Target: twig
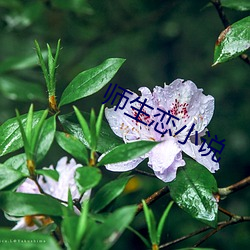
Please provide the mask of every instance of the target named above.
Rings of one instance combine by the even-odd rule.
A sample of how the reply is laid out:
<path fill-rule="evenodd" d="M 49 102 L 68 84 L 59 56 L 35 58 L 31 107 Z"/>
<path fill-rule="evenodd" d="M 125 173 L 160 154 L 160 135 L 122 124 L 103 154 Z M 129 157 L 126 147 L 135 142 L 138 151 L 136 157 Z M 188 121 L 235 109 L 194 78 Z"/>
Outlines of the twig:
<path fill-rule="evenodd" d="M 155 177 L 156 178 L 155 174 L 146 172 L 138 169 L 134 169 L 134 172 L 136 172 L 142 175 L 143 175 L 151 177 Z"/>
<path fill-rule="evenodd" d="M 145 200 L 146 204 L 149 205 L 151 204 L 161 197 L 168 193 L 169 193 L 169 189 L 166 185 L 166 187 L 164 187 L 157 191 L 147 198 Z M 143 205 L 141 202 L 139 205 L 138 203 L 137 210 L 136 214 L 140 213 L 143 209 Z"/>
<path fill-rule="evenodd" d="M 250 221 L 250 217 L 248 216 L 236 216 L 236 215 L 229 221 L 225 221 L 221 223 L 218 227 L 210 232 L 206 235 L 193 246 L 194 247 L 196 247 L 200 245 L 209 238 L 216 233 L 226 227 L 230 225 L 237 224 L 243 222 L 245 222 Z"/>
<path fill-rule="evenodd" d="M 238 223 L 250 221 L 250 217 L 245 216 L 245 217 L 233 215 L 235 216 L 229 221 L 223 221 L 219 223 L 218 222 L 218 227 L 202 238 L 199 242 L 195 244 L 195 247 L 202 243 L 203 242 L 208 238 L 217 232 L 226 227 L 233 224 L 238 224 Z M 165 248 L 183 241 L 196 235 L 200 234 L 209 230 L 213 229 L 212 227 L 208 226 L 207 226 L 189 234 L 181 237 L 172 241 L 166 243 L 159 246 L 159 248 Z"/>
<path fill-rule="evenodd" d="M 238 191 L 250 185 L 250 176 L 247 177 L 236 183 L 224 188 L 219 188 L 218 191 L 219 195 L 223 198 L 234 192 Z"/>
<path fill-rule="evenodd" d="M 221 4 L 221 1 L 219 0 L 211 0 L 211 2 L 215 7 L 221 20 L 225 29 L 226 28 L 231 25 L 230 24 L 230 23 L 226 15 L 225 14 L 225 13 Z M 249 65 L 250 65 L 250 60 L 247 54 L 241 54 L 239 57 L 245 62 Z"/>
<path fill-rule="evenodd" d="M 221 207 L 218 207 L 219 212 L 220 211 L 231 218 L 234 218 L 232 217 L 236 216 L 227 210 Z"/>

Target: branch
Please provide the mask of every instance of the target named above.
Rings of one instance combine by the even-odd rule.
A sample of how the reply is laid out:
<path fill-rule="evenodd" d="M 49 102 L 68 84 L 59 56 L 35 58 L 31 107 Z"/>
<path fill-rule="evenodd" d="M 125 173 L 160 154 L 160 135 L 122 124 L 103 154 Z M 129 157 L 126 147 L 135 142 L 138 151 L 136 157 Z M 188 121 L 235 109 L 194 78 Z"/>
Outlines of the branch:
<path fill-rule="evenodd" d="M 231 220 L 218 223 L 218 227 L 210 232 L 199 241 L 193 246 L 195 247 L 199 245 L 214 234 L 224 228 L 230 225 L 237 224 L 243 222 L 245 222 L 250 221 L 250 217 L 245 216 L 245 217 L 234 215 Z M 204 232 L 212 229 L 212 227 L 208 226 L 207 226 L 189 234 L 174 240 L 166 243 L 159 246 L 159 248 L 165 248 L 183 241 L 196 235 L 200 234 Z"/>
<path fill-rule="evenodd" d="M 226 15 L 225 14 L 225 13 L 221 4 L 221 1 L 219 0 L 211 0 L 211 2 L 215 7 L 221 20 L 225 29 L 226 28 L 231 25 L 230 24 L 230 23 Z M 239 57 L 245 62 L 249 65 L 250 65 L 250 60 L 247 54 L 241 54 Z"/>
<path fill-rule="evenodd" d="M 169 193 L 169 189 L 166 185 L 166 187 L 164 187 L 157 191 L 147 198 L 145 200 L 146 204 L 149 205 L 151 204 L 166 194 Z M 138 203 L 137 210 L 136 214 L 140 213 L 143 209 L 143 205 L 141 202 L 139 205 Z"/>
<path fill-rule="evenodd" d="M 215 229 L 210 232 L 206 235 L 193 246 L 193 247 L 197 247 L 198 246 L 208 239 L 210 237 L 219 231 L 226 227 L 230 225 L 237 224 L 243 222 L 245 222 L 250 221 L 250 217 L 248 216 L 239 216 L 235 215 L 230 221 L 227 221 L 221 222 L 219 226 Z"/>
<path fill-rule="evenodd" d="M 223 198 L 224 198 L 230 194 L 234 192 L 238 191 L 250 185 L 250 176 L 247 177 L 236 183 L 224 188 L 219 188 L 218 191 L 219 195 Z"/>

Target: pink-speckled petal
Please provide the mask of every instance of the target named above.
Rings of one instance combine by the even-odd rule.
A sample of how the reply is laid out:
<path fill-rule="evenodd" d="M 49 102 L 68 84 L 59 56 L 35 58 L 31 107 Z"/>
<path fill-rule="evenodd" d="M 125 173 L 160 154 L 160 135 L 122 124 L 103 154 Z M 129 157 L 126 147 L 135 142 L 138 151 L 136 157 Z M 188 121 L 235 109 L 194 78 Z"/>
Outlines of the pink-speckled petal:
<path fill-rule="evenodd" d="M 171 114 L 181 119 L 177 122 L 177 130 L 181 128 L 182 126 L 187 125 L 191 126 L 192 123 L 196 123 L 195 128 L 192 134 L 196 131 L 200 132 L 205 129 L 212 117 L 214 110 L 214 98 L 208 94 L 207 96 L 202 93 L 203 89 L 198 89 L 196 85 L 191 81 L 185 81 L 181 79 L 177 79 L 169 85 L 164 86 L 164 88 L 159 87 L 155 87 L 153 94 L 154 98 L 158 101 L 158 106 L 165 107 L 166 110 L 170 110 Z"/>
<path fill-rule="evenodd" d="M 158 145 L 153 148 L 149 153 L 149 160 L 148 164 L 154 171 L 157 177 L 165 182 L 169 182 L 175 179 L 177 170 L 177 168 L 185 165 L 185 163 L 183 159 L 182 160 L 181 150 L 176 141 L 174 138 L 169 138 L 169 140 L 164 141 Z"/>
<path fill-rule="evenodd" d="M 181 146 L 181 147 L 183 151 L 184 152 L 199 163 L 204 166 L 212 173 L 219 169 L 219 163 L 217 162 L 212 161 L 212 151 L 209 155 L 205 156 L 200 155 L 206 153 L 204 152 L 199 152 L 200 146 L 201 145 L 196 145 L 194 144 L 190 141 L 187 142 L 187 143 Z M 205 144 L 204 148 L 207 148 L 207 144 Z"/>

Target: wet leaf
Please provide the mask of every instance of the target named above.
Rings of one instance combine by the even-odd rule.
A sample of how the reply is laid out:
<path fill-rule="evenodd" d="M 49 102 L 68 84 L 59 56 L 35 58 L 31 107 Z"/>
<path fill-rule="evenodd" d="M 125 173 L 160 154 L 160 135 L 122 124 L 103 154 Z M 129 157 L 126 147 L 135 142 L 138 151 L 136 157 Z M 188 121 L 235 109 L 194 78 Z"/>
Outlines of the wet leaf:
<path fill-rule="evenodd" d="M 8 120 L 0 126 L 0 156 L 2 156 L 6 154 L 14 151 L 22 147 L 23 143 L 20 131 L 18 122 L 16 117 Z M 33 126 L 34 127 L 38 122 L 42 116 L 42 115 L 44 111 L 37 111 L 39 112 L 34 112 L 33 121 L 32 127 Z M 20 116 L 22 123 L 25 124 L 27 118 L 27 114 Z"/>
<path fill-rule="evenodd" d="M 198 163 L 190 159 L 185 159 L 186 163 L 186 167 L 179 168 L 176 179 L 169 183 L 170 195 L 178 205 L 182 209 L 198 220 L 199 220 L 212 227 L 216 227 L 217 223 L 218 205 L 213 195 L 213 194 L 217 193 L 218 190 L 216 181 L 211 173 L 204 167 Z"/>
<path fill-rule="evenodd" d="M 214 62 L 213 66 L 219 63 L 225 62 L 240 55 L 250 47 L 250 16 L 249 16 L 233 24 L 225 29 L 219 36 L 215 46 L 214 57 Z"/>

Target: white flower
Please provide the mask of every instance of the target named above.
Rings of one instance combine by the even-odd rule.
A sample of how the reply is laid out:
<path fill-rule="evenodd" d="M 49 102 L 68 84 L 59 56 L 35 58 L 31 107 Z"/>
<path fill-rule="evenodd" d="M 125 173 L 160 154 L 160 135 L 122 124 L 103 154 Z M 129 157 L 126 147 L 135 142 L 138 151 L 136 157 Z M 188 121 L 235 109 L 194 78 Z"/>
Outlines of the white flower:
<path fill-rule="evenodd" d="M 140 88 L 141 95 L 140 99 L 135 92 L 130 100 L 136 100 L 131 103 L 127 103 L 124 109 L 125 100 L 123 98 L 118 107 L 110 108 L 106 108 L 105 113 L 107 119 L 112 129 L 117 136 L 122 137 L 125 143 L 140 140 L 144 140 L 163 141 L 153 148 L 150 152 L 143 156 L 133 160 L 116 164 L 107 164 L 106 168 L 112 171 L 127 171 L 133 169 L 146 158 L 149 158 L 148 166 L 153 169 L 157 177 L 166 182 L 174 180 L 176 176 L 177 168 L 185 165 L 185 161 L 182 158 L 182 151 L 213 172 L 219 168 L 219 164 L 211 160 L 211 155 L 206 156 L 202 156 L 199 150 L 200 146 L 194 143 L 196 132 L 197 130 L 197 138 L 200 145 L 200 137 L 204 135 L 207 127 L 212 117 L 214 110 L 214 98 L 209 95 L 207 96 L 202 93 L 203 89 L 197 89 L 196 85 L 191 81 L 185 81 L 181 79 L 177 79 L 169 85 L 162 87 L 156 86 L 152 94 L 147 87 Z M 146 104 L 149 106 L 144 106 L 143 111 L 138 117 L 139 121 L 132 119 L 137 116 L 140 109 L 145 98 L 147 99 Z M 194 129 L 189 135 L 190 128 Z M 185 144 L 180 143 L 186 140 Z M 167 128 L 167 133 L 163 134 Z M 164 111 L 166 115 L 163 117 Z M 169 120 L 170 116 L 174 116 Z"/>
<path fill-rule="evenodd" d="M 79 191 L 78 191 L 74 177 L 76 169 L 82 165 L 76 163 L 74 159 L 72 159 L 67 163 L 67 157 L 64 157 L 59 160 L 55 169 L 52 165 L 48 168 L 43 168 L 46 169 L 56 170 L 59 174 L 59 178 L 57 182 L 55 180 L 46 176 L 39 176 L 38 183 L 45 193 L 63 201 L 68 201 L 68 190 L 70 190 L 73 199 L 79 199 L 80 195 Z M 45 225 L 52 222 L 49 217 L 41 216 L 25 216 L 20 219 L 17 224 L 12 230 L 20 230 L 20 229 L 29 231 L 33 231 L 39 228 L 36 224 Z M 18 192 L 24 193 L 41 194 L 35 182 L 28 178 L 15 190 Z M 80 202 L 84 201 L 85 199 L 89 198 L 90 194 L 90 189 L 86 192 L 85 192 Z M 37 222 L 34 225 L 34 219 Z M 75 210 L 77 214 L 78 211 Z"/>

